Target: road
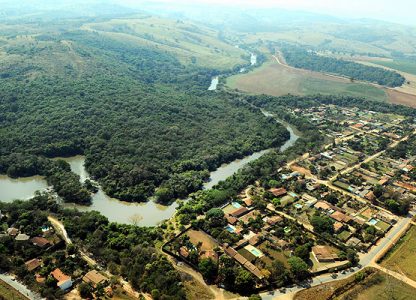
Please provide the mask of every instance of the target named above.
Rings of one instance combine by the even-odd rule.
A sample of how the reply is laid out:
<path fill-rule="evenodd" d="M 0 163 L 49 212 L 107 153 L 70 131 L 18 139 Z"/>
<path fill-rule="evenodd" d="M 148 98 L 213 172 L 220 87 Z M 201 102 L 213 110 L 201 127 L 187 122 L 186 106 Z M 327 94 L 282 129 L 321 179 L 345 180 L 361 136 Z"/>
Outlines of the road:
<path fill-rule="evenodd" d="M 278 290 L 273 291 L 272 293 L 266 292 L 261 294 L 262 299 L 264 300 L 287 299 L 289 293 L 293 295 L 297 292 L 307 288 L 330 282 L 347 278 L 351 276 L 366 267 L 374 267 L 383 271 L 387 270 L 376 263 L 400 238 L 406 231 L 411 222 L 411 216 L 400 219 L 394 227 L 388 232 L 384 238 L 379 241 L 376 245 L 372 247 L 368 253 L 360 255 L 359 267 L 352 268 L 353 272 L 337 273 L 336 278 L 332 277 L 332 274 L 327 274 L 315 277 L 309 281 L 292 287 L 286 288 L 283 293 Z M 413 285 L 412 281 L 400 274 L 388 270 L 388 274 L 392 275 L 398 279 L 410 284 Z"/>
<path fill-rule="evenodd" d="M 0 274 L 0 280 L 4 281 L 15 289 L 22 295 L 27 298 L 33 300 L 38 300 L 43 299 L 43 298 L 30 290 L 23 284 L 14 279 L 14 276 L 7 274 Z"/>

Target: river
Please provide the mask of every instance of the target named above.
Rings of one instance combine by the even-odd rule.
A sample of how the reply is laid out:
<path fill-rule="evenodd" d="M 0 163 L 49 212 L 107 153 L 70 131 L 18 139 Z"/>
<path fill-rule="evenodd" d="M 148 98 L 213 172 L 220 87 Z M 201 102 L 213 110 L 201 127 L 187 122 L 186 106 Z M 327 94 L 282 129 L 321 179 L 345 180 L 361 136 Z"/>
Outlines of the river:
<path fill-rule="evenodd" d="M 143 226 L 154 226 L 174 215 L 179 203 L 175 202 L 168 206 L 160 205 L 151 200 L 145 203 L 131 203 L 118 200 L 107 196 L 100 187 L 98 192 L 92 196 L 92 206 L 83 206 L 74 204 L 62 203 L 63 206 L 69 208 L 76 208 L 81 211 L 97 211 L 108 218 L 111 221 L 119 223 L 136 224 Z M 15 199 L 28 199 L 33 196 L 36 190 L 44 190 L 48 188 L 46 181 L 41 177 L 36 177 L 13 179 L 6 176 L 0 176 L 0 201 L 10 202 Z M 271 149 L 256 152 L 251 155 L 220 166 L 217 170 L 211 172 L 209 181 L 204 184 L 204 189 L 209 189 L 220 182 L 231 176 L 247 164 L 259 158 L 270 151 Z M 75 156 L 68 158 L 61 158 L 69 163 L 72 171 L 80 176 L 81 183 L 90 177 L 84 166 L 85 156 Z M 280 151 L 283 151 L 292 146 L 299 137 L 298 132 L 288 124 L 280 120 L 276 120 L 285 126 L 290 133 L 290 139 L 281 146 Z M 265 116 L 273 116 L 264 111 L 262 111 Z"/>
<path fill-rule="evenodd" d="M 219 82 L 219 76 L 215 76 L 217 77 L 213 77 L 211 81 L 211 83 L 208 89 L 208 91 L 212 91 L 216 90 Z"/>

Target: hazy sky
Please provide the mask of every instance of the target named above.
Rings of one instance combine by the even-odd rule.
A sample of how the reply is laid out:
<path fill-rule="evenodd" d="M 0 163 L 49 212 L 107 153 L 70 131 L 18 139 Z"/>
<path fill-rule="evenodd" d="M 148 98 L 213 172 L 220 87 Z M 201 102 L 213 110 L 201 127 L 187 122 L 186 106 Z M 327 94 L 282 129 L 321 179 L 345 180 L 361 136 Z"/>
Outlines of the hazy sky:
<path fill-rule="evenodd" d="M 199 3 L 212 4 L 249 6 L 266 7 L 280 7 L 289 9 L 310 11 L 339 16 L 363 18 L 372 18 L 385 20 L 389 21 L 416 25 L 416 0 L 150 0 L 149 2 L 190 3 L 192 4 Z M 134 0 L 126 0 L 124 1 L 137 2 Z"/>

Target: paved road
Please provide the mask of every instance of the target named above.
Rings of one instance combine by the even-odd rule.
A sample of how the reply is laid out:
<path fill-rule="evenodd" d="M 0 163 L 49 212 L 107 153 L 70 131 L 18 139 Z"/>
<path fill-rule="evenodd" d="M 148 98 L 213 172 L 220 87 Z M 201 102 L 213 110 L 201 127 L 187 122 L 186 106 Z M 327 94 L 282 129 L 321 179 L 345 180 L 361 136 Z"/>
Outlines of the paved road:
<path fill-rule="evenodd" d="M 14 279 L 14 276 L 13 276 L 6 274 L 0 274 L 0 280 L 4 281 L 5 282 L 14 288 L 21 294 L 31 300 L 38 300 L 43 299 L 43 298 L 30 290 L 23 284 Z"/>

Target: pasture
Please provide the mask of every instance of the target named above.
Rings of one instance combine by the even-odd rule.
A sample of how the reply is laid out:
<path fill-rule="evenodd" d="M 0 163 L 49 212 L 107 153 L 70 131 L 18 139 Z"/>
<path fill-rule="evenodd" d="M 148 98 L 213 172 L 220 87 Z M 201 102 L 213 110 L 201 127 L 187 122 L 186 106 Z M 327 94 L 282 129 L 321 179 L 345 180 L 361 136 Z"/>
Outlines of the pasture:
<path fill-rule="evenodd" d="M 387 255 L 382 261 L 381 265 L 393 271 L 403 274 L 413 280 L 416 280 L 416 227 L 412 226 L 406 234 Z"/>
<path fill-rule="evenodd" d="M 287 66 L 281 65 L 274 61 L 269 61 L 259 68 L 249 73 L 236 75 L 227 79 L 227 86 L 232 89 L 235 89 L 252 94 L 266 94 L 274 96 L 280 96 L 288 94 L 301 95 L 310 95 L 319 93 L 329 95 L 339 94 L 360 97 L 364 97 L 379 101 L 387 101 L 387 95 L 383 90 L 370 85 L 359 83 L 351 83 L 349 80 L 330 76 L 315 72 L 292 68 Z"/>

